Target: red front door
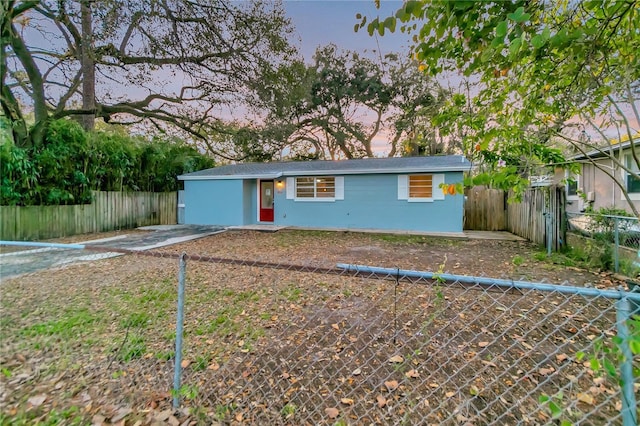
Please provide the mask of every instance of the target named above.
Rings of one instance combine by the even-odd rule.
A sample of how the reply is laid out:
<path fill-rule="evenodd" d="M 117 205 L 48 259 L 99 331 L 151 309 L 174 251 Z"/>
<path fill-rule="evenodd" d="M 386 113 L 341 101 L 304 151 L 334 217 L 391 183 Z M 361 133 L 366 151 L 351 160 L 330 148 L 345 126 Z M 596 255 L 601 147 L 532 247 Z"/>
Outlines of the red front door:
<path fill-rule="evenodd" d="M 274 222 L 274 181 L 272 180 L 270 181 L 260 181 L 260 199 L 259 220 L 262 222 Z"/>

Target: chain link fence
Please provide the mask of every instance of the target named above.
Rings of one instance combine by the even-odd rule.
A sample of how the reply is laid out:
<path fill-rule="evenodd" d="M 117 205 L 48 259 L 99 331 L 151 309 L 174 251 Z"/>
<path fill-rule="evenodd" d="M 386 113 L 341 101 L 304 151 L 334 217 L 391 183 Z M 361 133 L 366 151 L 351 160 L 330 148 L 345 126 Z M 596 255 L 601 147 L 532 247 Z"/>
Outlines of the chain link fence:
<path fill-rule="evenodd" d="M 623 291 L 456 275 L 348 265 L 295 264 L 181 254 L 170 251 L 139 252 L 66 246 L 49 250 L 45 257 L 61 261 L 41 270 L 29 270 L 29 256 L 2 253 L 1 379 L 0 420 L 13 423 L 42 421 L 143 424 L 159 423 L 182 424 L 469 424 L 636 424 L 638 419 L 640 329 L 637 316 L 640 294 Z M 72 251 L 82 258 L 67 263 Z"/>
<path fill-rule="evenodd" d="M 568 229 L 572 233 L 587 238 L 580 242 L 574 241 L 575 246 L 583 248 L 599 257 L 602 264 L 615 272 L 623 272 L 634 277 L 640 275 L 640 224 L 637 217 L 620 216 L 597 213 L 567 213 Z"/>

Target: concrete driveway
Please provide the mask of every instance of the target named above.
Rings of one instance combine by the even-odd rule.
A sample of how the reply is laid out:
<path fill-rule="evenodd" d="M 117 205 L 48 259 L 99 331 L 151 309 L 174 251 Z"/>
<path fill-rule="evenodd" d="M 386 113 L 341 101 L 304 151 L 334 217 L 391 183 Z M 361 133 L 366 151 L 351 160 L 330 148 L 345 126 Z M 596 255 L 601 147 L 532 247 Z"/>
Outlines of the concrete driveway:
<path fill-rule="evenodd" d="M 45 269 L 62 267 L 69 264 L 98 260 L 122 255 L 122 253 L 104 251 L 109 248 L 139 251 L 149 250 L 200 238 L 225 231 L 223 227 L 188 225 L 164 225 L 158 226 L 139 228 L 148 232 L 122 235 L 115 237 L 76 243 L 86 246 L 87 250 L 67 248 L 44 247 L 0 254 L 0 280 L 19 275 L 37 272 Z M 99 247 L 101 252 L 91 251 L 91 247 Z"/>

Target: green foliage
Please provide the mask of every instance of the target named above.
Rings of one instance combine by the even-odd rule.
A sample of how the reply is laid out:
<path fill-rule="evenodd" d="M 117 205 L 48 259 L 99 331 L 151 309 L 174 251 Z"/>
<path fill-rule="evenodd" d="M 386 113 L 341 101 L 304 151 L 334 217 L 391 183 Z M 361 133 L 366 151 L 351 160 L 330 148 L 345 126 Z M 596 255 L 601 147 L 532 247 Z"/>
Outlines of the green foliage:
<path fill-rule="evenodd" d="M 297 406 L 293 403 L 286 403 L 281 410 L 281 415 L 286 419 L 287 419 L 294 415 L 297 409 Z"/>
<path fill-rule="evenodd" d="M 58 120 L 50 123 L 43 145 L 30 148 L 19 148 L 6 138 L 0 138 L 0 205 L 42 205 L 83 204 L 91 202 L 91 190 L 114 191 L 147 191 L 152 192 L 173 191 L 178 189 L 177 175 L 214 166 L 213 160 L 199 153 L 195 148 L 177 140 L 155 138 L 151 140 L 130 136 L 114 131 L 99 131 L 88 134 L 83 131 L 77 122 L 70 120 Z"/>
<path fill-rule="evenodd" d="M 617 141 L 608 137 L 609 129 L 617 129 L 616 138 L 631 140 L 637 131 L 632 123 L 640 119 L 636 105 L 640 99 L 636 84 L 640 79 L 640 11 L 636 1 L 621 0 L 599 1 L 454 1 L 420 0 L 404 2 L 393 17 L 362 19 L 357 28 L 366 28 L 370 34 L 398 30 L 413 34 L 414 57 L 427 74 L 434 76 L 462 75 L 470 81 L 460 94 L 454 94 L 433 120 L 434 126 L 445 136 L 459 139 L 465 154 L 474 158 L 488 181 L 495 172 L 496 159 L 505 164 L 501 174 L 522 178 L 540 174 L 540 167 L 546 165 L 564 166 L 564 156 L 592 150 L 598 143 L 589 141 L 591 136 L 602 141 L 601 146 L 609 146 Z M 610 155 L 617 169 L 623 166 L 615 155 Z"/>
<path fill-rule="evenodd" d="M 15 416 L 10 416 L 4 413 L 0 413 L 0 424 L 5 425 L 11 424 L 17 426 L 27 425 L 32 426 L 54 426 L 63 425 L 78 426 L 87 424 L 87 419 L 83 417 L 82 409 L 76 406 L 72 406 L 68 408 L 54 409 L 43 416 L 40 410 L 35 410 L 19 411 Z"/>
<path fill-rule="evenodd" d="M 124 362 L 128 362 L 135 359 L 140 358 L 145 354 L 146 350 L 146 345 L 143 338 L 137 335 L 134 335 L 129 337 L 118 353 L 118 359 Z"/>
<path fill-rule="evenodd" d="M 194 400 L 198 396 L 199 390 L 196 385 L 191 385 L 187 384 L 180 387 L 180 388 L 176 393 L 175 389 L 170 390 L 173 397 L 177 396 L 184 398 L 188 400 Z"/>
<path fill-rule="evenodd" d="M 544 406 L 546 406 L 553 420 L 558 424 L 562 426 L 571 426 L 572 423 L 566 419 L 560 420 L 566 410 L 563 408 L 564 400 L 564 395 L 562 391 L 559 392 L 551 396 L 543 393 L 543 394 L 539 396 L 539 403 Z"/>

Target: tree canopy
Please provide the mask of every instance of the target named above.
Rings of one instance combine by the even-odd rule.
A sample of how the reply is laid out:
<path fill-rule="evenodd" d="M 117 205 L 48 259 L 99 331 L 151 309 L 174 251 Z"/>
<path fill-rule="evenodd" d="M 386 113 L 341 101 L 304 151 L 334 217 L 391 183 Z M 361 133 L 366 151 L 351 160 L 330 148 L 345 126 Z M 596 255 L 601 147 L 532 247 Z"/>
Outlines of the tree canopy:
<path fill-rule="evenodd" d="M 375 60 L 353 52 L 340 50 L 334 44 L 317 48 L 312 65 L 306 65 L 301 61 L 283 65 L 266 79 L 260 81 L 258 92 L 260 96 L 257 106 L 267 111 L 265 122 L 268 128 L 279 129 L 284 142 L 295 157 L 332 158 L 349 158 L 372 157 L 376 155 L 376 139 L 388 140 L 387 155 L 392 156 L 403 153 L 409 141 L 424 143 L 428 136 L 425 128 L 421 126 L 433 113 L 446 96 L 445 92 L 436 82 L 419 71 L 415 61 L 403 61 L 396 55 L 390 54 Z"/>
<path fill-rule="evenodd" d="M 640 10 L 638 0 L 553 1 L 529 0 L 475 2 L 471 1 L 439 1 L 406 1 L 394 16 L 369 22 L 363 17 L 358 27 L 366 27 L 370 33 L 400 30 L 413 33 L 415 57 L 426 72 L 433 76 L 446 74 L 470 77 L 478 81 L 478 88 L 468 95 L 466 112 L 472 112 L 474 119 L 468 114 L 458 114 L 458 124 L 466 127 L 465 137 L 467 146 L 474 146 L 498 160 L 514 152 L 529 152 L 527 169 L 532 170 L 539 164 L 560 163 L 551 147 L 560 147 L 565 155 L 615 147 L 619 140 L 630 140 L 635 167 L 626 164 L 617 149 L 606 153 L 615 164 L 615 169 L 601 169 L 616 181 L 625 194 L 620 170 L 636 175 L 640 161 L 637 147 L 640 89 Z M 520 170 L 522 177 L 526 176 L 526 170 Z"/>
<path fill-rule="evenodd" d="M 291 27 L 280 3 L 270 1 L 232 2 L 221 0 L 188 1 L 144 0 L 134 2 L 122 0 L 94 1 L 23 1 L 8 0 L 1 2 L 1 49 L 0 74 L 2 86 L 1 102 L 3 114 L 9 119 L 14 142 L 21 147 L 43 143 L 48 124 L 53 120 L 69 116 L 100 116 L 107 122 L 129 124 L 145 123 L 161 130 L 175 129 L 190 139 L 204 143 L 215 154 L 230 157 L 218 149 L 212 136 L 227 130 L 221 118 L 222 112 L 238 106 L 249 83 L 294 53 L 287 40 Z M 35 123 L 31 126 L 25 117 L 25 105 L 33 109 Z M 85 99 L 93 84 L 96 99 Z"/>

